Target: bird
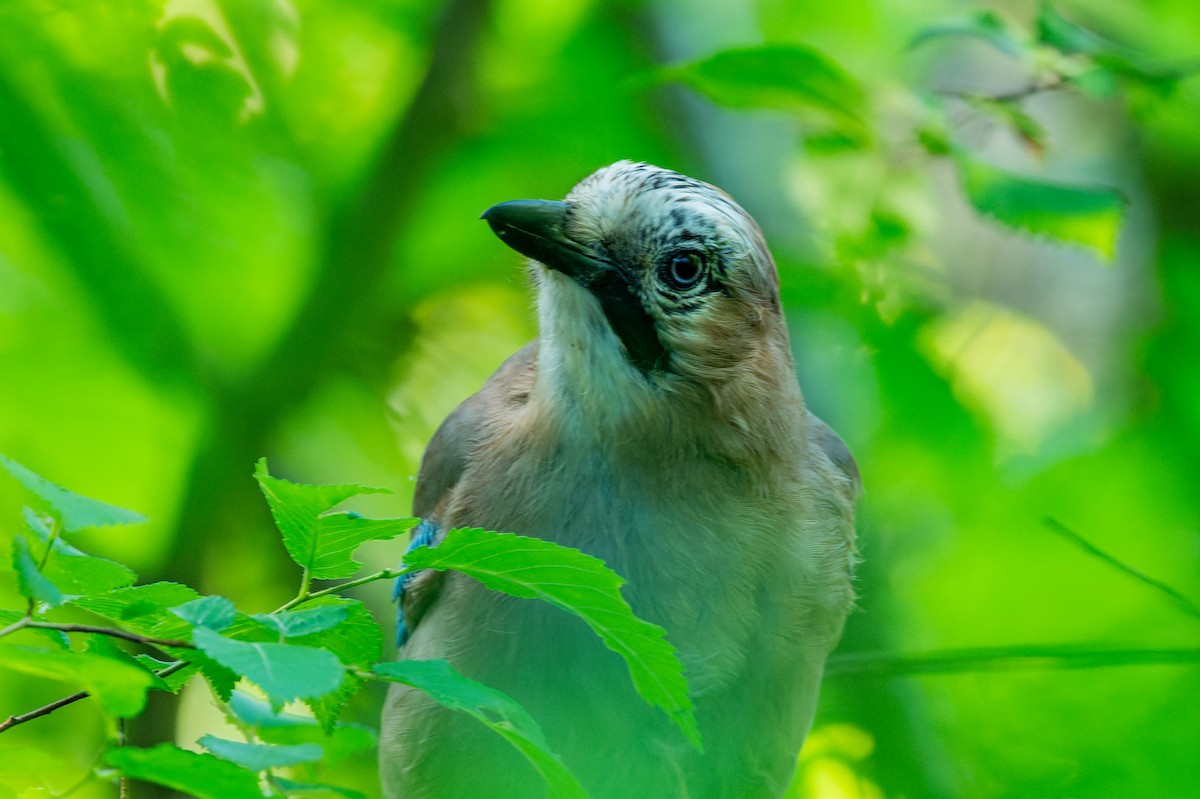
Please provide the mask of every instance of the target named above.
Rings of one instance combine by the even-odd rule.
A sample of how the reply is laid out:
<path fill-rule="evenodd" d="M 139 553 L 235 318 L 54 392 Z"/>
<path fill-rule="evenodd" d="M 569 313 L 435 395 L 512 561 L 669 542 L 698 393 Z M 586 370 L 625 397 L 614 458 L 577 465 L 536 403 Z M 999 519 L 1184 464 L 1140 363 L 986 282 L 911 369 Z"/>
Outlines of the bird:
<path fill-rule="evenodd" d="M 513 355 L 439 426 L 422 457 L 415 488 L 413 545 L 435 545 L 450 528 L 477 527 L 541 538 L 597 556 L 628 581 L 622 589 L 635 614 L 664 628 L 682 663 L 704 743 L 700 752 L 657 710 L 638 699 L 623 663 L 577 618 L 539 602 L 494 593 L 462 574 L 429 570 L 407 575 L 398 582 L 400 659 L 446 659 L 462 674 L 511 695 L 540 724 L 549 746 L 595 799 L 774 799 L 786 790 L 813 718 L 824 664 L 854 606 L 855 508 L 862 487 L 856 462 L 840 437 L 807 408 L 797 378 L 775 265 L 759 226 L 727 193 L 707 183 L 651 164 L 621 160 L 587 176 L 560 201 L 522 200 L 498 203 L 481 216 L 503 242 L 526 258 L 536 297 L 538 337 Z M 529 799 L 546 795 L 541 779 L 514 747 L 467 715 L 446 709 L 412 687 L 391 685 L 381 719 L 380 774 L 387 799 Z"/>

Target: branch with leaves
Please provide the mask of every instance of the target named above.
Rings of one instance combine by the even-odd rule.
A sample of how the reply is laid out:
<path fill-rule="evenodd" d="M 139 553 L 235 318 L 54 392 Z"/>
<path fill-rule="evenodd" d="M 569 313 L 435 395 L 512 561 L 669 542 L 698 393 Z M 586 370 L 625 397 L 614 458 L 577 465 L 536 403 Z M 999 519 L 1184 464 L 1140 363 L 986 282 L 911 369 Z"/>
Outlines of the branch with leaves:
<path fill-rule="evenodd" d="M 348 699 L 366 682 L 398 682 L 426 692 L 442 704 L 469 714 L 515 745 L 544 777 L 553 797 L 585 797 L 584 790 L 549 748 L 536 722 L 509 696 L 464 678 L 445 662 L 381 662 L 383 633 L 361 602 L 338 595 L 341 591 L 421 569 L 456 570 L 509 595 L 542 600 L 580 617 L 627 663 L 633 685 L 647 702 L 662 709 L 690 742 L 699 747 L 699 735 L 681 664 L 661 629 L 635 617 L 619 591 L 624 581 L 593 556 L 537 539 L 472 529 L 449 531 L 437 547 L 410 551 L 403 567 L 353 577 L 363 566 L 352 556 L 361 543 L 405 535 L 415 519 L 372 519 L 333 508 L 352 497 L 382 490 L 356 485 L 302 485 L 272 476 L 263 460 L 254 473 L 279 528 L 286 549 L 301 571 L 298 594 L 271 613 L 246 614 L 222 596 L 202 596 L 189 586 L 165 581 L 136 586 L 132 570 L 73 548 L 63 537 L 79 530 L 140 522 L 142 516 L 69 492 L 0 455 L 1 466 L 39 500 L 42 510 L 25 509 L 26 532 L 13 536 L 14 565 L 27 610 L 0 611 L 0 667 L 64 682 L 83 690 L 0 723 L 0 733 L 91 697 L 107 721 L 111 740 L 97 761 L 96 778 L 132 777 L 204 797 L 263 797 L 261 776 L 276 796 L 310 792 L 317 783 L 292 780 L 292 771 L 315 774 L 323 757 L 322 740 L 346 734 L 339 718 Z M 147 749 L 119 745 L 119 722 L 143 712 L 148 690 L 175 692 L 199 674 L 247 736 L 245 743 L 206 736 L 197 741 L 206 753 L 189 752 L 165 743 Z M 313 730 L 311 739 L 296 745 L 272 740 L 272 732 L 286 716 L 287 725 Z M 51 619 L 53 612 L 87 613 L 109 623 L 105 625 Z M 114 641 L 152 648 L 168 659 L 121 650 Z M 283 713 L 291 702 L 308 706 L 310 717 Z M 256 701 L 237 688 L 244 681 L 264 698 Z M 81 652 L 71 647 L 73 635 L 88 642 Z M 40 636 L 39 646 L 13 640 Z M 314 581 L 343 581 L 315 590 Z"/>

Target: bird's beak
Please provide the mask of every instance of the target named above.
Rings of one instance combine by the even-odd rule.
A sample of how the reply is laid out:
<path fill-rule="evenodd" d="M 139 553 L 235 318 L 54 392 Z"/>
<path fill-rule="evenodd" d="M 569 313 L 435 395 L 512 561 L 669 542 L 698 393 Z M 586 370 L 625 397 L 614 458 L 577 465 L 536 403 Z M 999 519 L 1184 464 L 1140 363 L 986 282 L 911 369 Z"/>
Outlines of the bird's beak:
<path fill-rule="evenodd" d="M 614 266 L 565 234 L 565 222 L 568 205 L 563 202 L 540 200 L 519 200 L 500 203 L 488 209 L 481 215 L 498 237 L 514 250 L 572 278 L 585 287 L 592 287 L 603 277 L 613 277 Z"/>

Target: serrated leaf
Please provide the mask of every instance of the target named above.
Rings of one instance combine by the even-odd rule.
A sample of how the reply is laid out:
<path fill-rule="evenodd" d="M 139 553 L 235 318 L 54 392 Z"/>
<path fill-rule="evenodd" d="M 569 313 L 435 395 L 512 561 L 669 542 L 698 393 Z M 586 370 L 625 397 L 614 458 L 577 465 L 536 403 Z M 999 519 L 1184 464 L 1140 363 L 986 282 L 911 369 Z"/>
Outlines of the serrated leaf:
<path fill-rule="evenodd" d="M 262 689 L 274 706 L 279 707 L 292 700 L 316 698 L 335 691 L 342 683 L 344 668 L 333 654 L 324 650 L 285 644 L 237 641 L 203 627 L 196 627 L 193 633 L 193 641 L 203 652 L 224 667 L 247 678 Z"/>
<path fill-rule="evenodd" d="M 363 493 L 388 493 L 387 489 L 375 488 L 356 485 L 313 485 L 299 484 L 270 476 L 266 461 L 262 459 L 257 463 L 255 476 L 266 499 L 291 557 L 315 579 L 332 579 L 350 576 L 363 565 L 351 557 L 355 549 L 365 541 L 389 539 L 408 531 L 416 521 L 410 518 L 377 520 L 365 518 L 355 513 L 328 513 L 331 508 L 349 498 Z"/>
<path fill-rule="evenodd" d="M 237 616 L 237 610 L 231 601 L 224 597 L 218 596 L 204 596 L 170 609 L 172 613 L 192 626 L 203 628 L 217 632 L 223 631 L 233 623 Z"/>
<path fill-rule="evenodd" d="M 306 608 L 294 611 L 282 611 L 270 614 L 256 614 L 251 617 L 264 626 L 276 630 L 283 638 L 294 638 L 324 632 L 336 626 L 346 619 L 349 613 L 349 608 L 336 605 L 326 605 Z"/>
<path fill-rule="evenodd" d="M 151 674 L 134 664 L 93 653 L 43 649 L 20 646 L 0 646 L 0 666 L 34 675 L 64 682 L 72 686 L 86 691 L 96 698 L 105 712 L 114 717 L 127 718 L 137 715 L 145 706 L 145 694 L 154 682 Z"/>
<path fill-rule="evenodd" d="M 964 37 L 977 39 L 988 44 L 997 50 L 1016 59 L 1021 59 L 1026 55 L 1027 48 L 1015 30 L 1002 18 L 989 10 L 966 17 L 948 20 L 920 29 L 911 39 L 908 46 L 912 49 L 934 40 L 949 37 Z"/>
<path fill-rule="evenodd" d="M 71 604 L 116 622 L 137 633 L 160 638 L 185 638 L 191 626 L 171 612 L 172 608 L 181 606 L 201 597 L 194 589 L 177 583 L 167 582 L 157 582 L 150 584 L 118 589 L 96 596 L 83 597 L 72 600 Z"/>
<path fill-rule="evenodd" d="M 333 653 L 346 665 L 366 668 L 380 659 L 383 648 L 383 632 L 362 602 L 345 597 L 326 596 L 310 601 L 305 607 L 326 608 L 343 612 L 345 616 L 341 622 L 329 628 L 296 637 L 290 641 L 294 644 L 325 649 Z"/>
<path fill-rule="evenodd" d="M 423 691 L 443 706 L 467 713 L 505 739 L 522 753 L 538 771 L 546 783 L 548 799 L 558 799 L 588 797 L 586 790 L 548 747 L 541 729 L 520 704 L 504 693 L 461 675 L 447 661 L 437 660 L 422 661 L 406 660 L 376 664 L 373 671 L 387 680 L 404 684 Z"/>
<path fill-rule="evenodd" d="M 53 608 L 63 604 L 65 598 L 61 591 L 40 571 L 38 563 L 31 551 L 28 540 L 21 534 L 13 535 L 13 547 L 12 562 L 17 575 L 19 592 L 24 596 Z"/>
<path fill-rule="evenodd" d="M 262 799 L 263 794 L 259 788 L 256 774 L 235 764 L 208 754 L 190 752 L 169 744 L 162 744 L 149 749 L 127 747 L 115 749 L 105 754 L 105 762 L 130 777 L 170 788 L 201 799 Z"/>
<path fill-rule="evenodd" d="M 678 81 L 705 95 L 718 104 L 736 108 L 770 108 L 794 113 L 815 110 L 824 112 L 839 120 L 861 128 L 865 101 L 864 93 L 858 83 L 834 61 L 815 49 L 797 44 L 770 44 L 765 46 L 724 50 L 690 64 L 665 68 L 661 74 L 665 79 Z"/>
<path fill-rule="evenodd" d="M 27 468 L 0 454 L 0 467 L 4 468 L 28 490 L 44 501 L 62 521 L 64 531 L 71 532 L 84 528 L 143 523 L 147 519 L 139 513 L 79 495 L 46 480 Z"/>
<path fill-rule="evenodd" d="M 212 735 L 204 735 L 198 740 L 199 744 L 216 756 L 256 772 L 264 771 L 269 769 L 319 761 L 324 755 L 323 749 L 318 745 L 312 743 L 287 746 L 240 742 L 219 738 Z"/>
<path fill-rule="evenodd" d="M 1107 260 L 1112 259 L 1126 209 L 1126 200 L 1117 190 L 1103 187 L 1074 186 L 1040 181 L 1011 173 L 983 163 L 963 154 L 958 154 L 958 165 L 968 199 L 977 210 L 1014 228 L 1091 248 Z"/>
<path fill-rule="evenodd" d="M 662 708 L 697 750 L 701 748 L 700 736 L 681 663 L 662 628 L 636 617 L 618 589 L 626 582 L 599 559 L 580 551 L 535 538 L 468 528 L 451 530 L 436 547 L 419 547 L 405 554 L 405 572 L 428 568 L 459 571 L 489 587 L 517 597 L 536 598 L 583 618 L 608 648 L 624 658 L 635 688 L 650 705 Z"/>

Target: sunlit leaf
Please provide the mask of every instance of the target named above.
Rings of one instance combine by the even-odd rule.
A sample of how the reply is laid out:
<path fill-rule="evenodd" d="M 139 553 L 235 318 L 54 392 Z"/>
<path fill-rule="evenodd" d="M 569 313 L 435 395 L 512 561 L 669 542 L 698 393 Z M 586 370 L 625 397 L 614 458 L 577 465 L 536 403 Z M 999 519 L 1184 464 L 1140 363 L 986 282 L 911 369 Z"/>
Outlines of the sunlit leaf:
<path fill-rule="evenodd" d="M 289 797 L 315 795 L 347 797 L 345 799 L 365 799 L 365 794 L 355 790 L 323 783 L 312 783 L 298 782 L 275 776 L 272 780 L 273 785 Z"/>
<path fill-rule="evenodd" d="M 255 475 L 283 537 L 286 548 L 293 559 L 315 579 L 331 579 L 349 576 L 363 566 L 351 557 L 359 545 L 368 540 L 389 539 L 407 532 L 416 521 L 412 519 L 367 519 L 355 513 L 328 513 L 332 507 L 351 497 L 366 493 L 386 493 L 388 490 L 355 485 L 313 485 L 299 484 L 270 476 L 265 458 L 258 462 Z"/>
<path fill-rule="evenodd" d="M 79 495 L 52 483 L 4 455 L 0 455 L 0 467 L 4 468 L 28 490 L 40 498 L 62 521 L 64 531 L 71 532 L 85 528 L 143 523 L 147 519 L 138 513 Z"/>
<path fill-rule="evenodd" d="M 105 754 L 104 761 L 130 777 L 170 788 L 201 799 L 259 799 L 263 796 L 255 773 L 211 754 L 187 751 L 170 744 L 161 744 L 150 749 L 127 747 L 115 749 Z"/>
<path fill-rule="evenodd" d="M 506 739 L 528 759 L 546 781 L 548 799 L 580 798 L 588 796 L 584 788 L 548 747 L 541 730 L 520 704 L 505 694 L 461 675 L 446 662 L 439 660 L 422 661 L 407 660 L 376 664 L 375 673 L 390 681 L 402 683 L 423 691 L 444 706 L 467 713 Z"/>
<path fill-rule="evenodd" d="M 95 596 L 82 597 L 72 600 L 71 604 L 116 622 L 133 631 L 145 635 L 166 638 L 180 638 L 186 636 L 191 625 L 170 611 L 200 598 L 198 592 L 187 586 L 171 582 L 157 582 L 144 585 L 118 589 Z"/>
<path fill-rule="evenodd" d="M 234 763 L 252 771 L 263 771 L 269 769 L 319 761 L 324 755 L 322 748 L 315 744 L 283 745 L 247 743 L 218 738 L 212 735 L 204 735 L 197 741 L 201 746 L 220 758 Z"/>
<path fill-rule="evenodd" d="M 427 568 L 461 571 L 490 588 L 518 597 L 536 598 L 581 617 L 607 646 L 625 660 L 635 688 L 649 704 L 662 708 L 696 748 L 702 745 L 681 663 L 661 628 L 636 617 L 618 590 L 625 581 L 599 559 L 579 551 L 539 539 L 476 529 L 451 529 L 436 547 L 419 547 L 405 554 L 406 572 Z"/>
<path fill-rule="evenodd" d="M 22 672 L 66 683 L 77 689 L 82 689 L 94 696 L 105 711 L 114 717 L 129 718 L 140 713 L 145 703 L 145 693 L 153 685 L 153 677 L 142 668 L 130 663 L 93 653 L 30 648 L 21 646 L 0 646 L 0 666 Z"/>
<path fill-rule="evenodd" d="M 1104 187 L 1076 186 L 1040 181 L 1002 170 L 960 153 L 957 160 L 968 199 L 977 210 L 1014 228 L 1091 248 L 1106 259 L 1112 260 L 1126 209 L 1126 200 L 1118 190 Z"/>

